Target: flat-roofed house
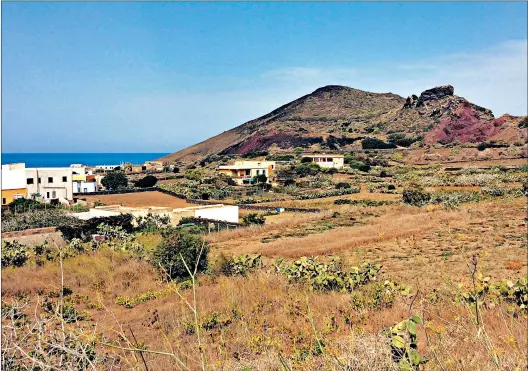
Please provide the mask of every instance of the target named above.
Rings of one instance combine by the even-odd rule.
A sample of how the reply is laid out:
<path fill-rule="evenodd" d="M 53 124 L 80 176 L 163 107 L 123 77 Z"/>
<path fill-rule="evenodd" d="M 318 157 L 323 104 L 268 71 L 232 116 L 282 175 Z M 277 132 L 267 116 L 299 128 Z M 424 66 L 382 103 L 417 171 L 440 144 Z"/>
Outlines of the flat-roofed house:
<path fill-rule="evenodd" d="M 329 168 L 334 168 L 338 169 L 344 167 L 344 155 L 336 154 L 304 154 L 303 157 L 311 158 L 313 163 L 317 163 L 320 167 Z"/>
<path fill-rule="evenodd" d="M 19 198 L 26 198 L 27 196 L 25 169 L 25 163 L 18 163 L 14 164 L 8 164 L 2 165 L 1 178 L 1 188 L 2 206 L 6 205 Z"/>
<path fill-rule="evenodd" d="M 276 164 L 275 161 L 237 161 L 232 165 L 219 166 L 218 171 L 219 173 L 228 175 L 240 185 L 245 184 L 253 184 L 257 182 L 256 178 L 260 175 L 266 175 L 268 183 L 271 183 L 274 173 Z"/>
<path fill-rule="evenodd" d="M 73 175 L 74 171 L 79 172 L 78 168 L 58 168 L 26 168 L 25 171 L 28 197 L 42 197 L 43 200 L 57 200 L 60 202 L 67 202 L 73 200 Z"/>

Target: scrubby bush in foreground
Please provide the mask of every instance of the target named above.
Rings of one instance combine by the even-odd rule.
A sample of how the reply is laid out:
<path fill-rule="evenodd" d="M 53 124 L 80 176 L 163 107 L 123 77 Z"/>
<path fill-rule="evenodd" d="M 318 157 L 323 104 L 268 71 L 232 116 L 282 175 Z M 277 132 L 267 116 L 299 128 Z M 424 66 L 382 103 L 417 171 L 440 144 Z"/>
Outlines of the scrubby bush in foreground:
<path fill-rule="evenodd" d="M 196 268 L 196 272 L 202 272 L 206 270 L 208 265 L 208 257 L 209 247 L 208 243 L 199 236 L 179 230 L 175 230 L 169 232 L 164 235 L 163 240 L 156 248 L 153 253 L 152 261 L 154 265 L 166 279 L 170 280 L 174 279 L 179 280 L 185 279 L 190 277 L 190 271 L 192 274 Z"/>
<path fill-rule="evenodd" d="M 403 192 L 402 199 L 405 204 L 416 206 L 422 206 L 428 203 L 431 197 L 432 196 L 421 188 L 417 187 L 412 189 L 405 189 Z"/>
<path fill-rule="evenodd" d="M 265 222 L 265 217 L 256 213 L 252 213 L 245 215 L 243 218 L 243 224 L 246 225 L 263 225 Z"/>

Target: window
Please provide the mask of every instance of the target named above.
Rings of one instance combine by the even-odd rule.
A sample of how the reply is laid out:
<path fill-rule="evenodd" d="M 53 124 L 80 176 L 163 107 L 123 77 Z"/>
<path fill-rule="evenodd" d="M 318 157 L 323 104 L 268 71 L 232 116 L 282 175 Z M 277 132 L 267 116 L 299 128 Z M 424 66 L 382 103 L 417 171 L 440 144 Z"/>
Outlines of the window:
<path fill-rule="evenodd" d="M 7 202 L 6 203 L 6 198 L 2 198 L 2 203 L 4 206 Z"/>
<path fill-rule="evenodd" d="M 52 191 L 52 198 L 56 198 L 56 191 Z"/>
<path fill-rule="evenodd" d="M 39 177 L 38 180 L 38 184 L 41 184 L 41 177 Z"/>
<path fill-rule="evenodd" d="M 260 171 L 261 170 L 256 170 L 256 175 L 259 175 Z"/>
<path fill-rule="evenodd" d="M 63 176 L 62 178 L 62 182 L 67 182 L 67 176 Z"/>
<path fill-rule="evenodd" d="M 327 158 L 326 161 L 328 162 L 332 162 L 332 158 Z"/>
<path fill-rule="evenodd" d="M 27 183 L 28 185 L 33 184 L 34 184 L 34 179 L 32 178 L 27 178 Z"/>
<path fill-rule="evenodd" d="M 53 177 L 48 177 L 48 183 L 53 183 Z"/>
<path fill-rule="evenodd" d="M 48 191 L 46 194 L 46 198 L 50 199 L 48 198 L 50 198 L 50 194 Z"/>
<path fill-rule="evenodd" d="M 19 199 L 24 198 L 24 195 L 20 194 L 15 194 L 13 197 L 13 199 Z"/>

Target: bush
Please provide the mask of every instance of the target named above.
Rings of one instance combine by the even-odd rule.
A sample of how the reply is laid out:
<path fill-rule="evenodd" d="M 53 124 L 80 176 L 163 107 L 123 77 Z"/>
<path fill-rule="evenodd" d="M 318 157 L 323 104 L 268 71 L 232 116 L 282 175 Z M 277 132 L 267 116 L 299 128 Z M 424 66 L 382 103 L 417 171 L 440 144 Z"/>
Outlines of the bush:
<path fill-rule="evenodd" d="M 404 189 L 402 199 L 405 204 L 416 206 L 422 206 L 429 202 L 431 195 L 423 190 L 422 188 L 418 187 L 412 189 Z"/>
<path fill-rule="evenodd" d="M 302 157 L 300 162 L 303 163 L 308 163 L 313 162 L 312 159 L 313 158 L 307 157 Z"/>
<path fill-rule="evenodd" d="M 241 157 L 244 158 L 248 158 L 252 159 L 258 157 L 267 156 L 268 154 L 268 152 L 266 151 L 259 151 L 255 152 L 248 152 L 242 155 Z"/>
<path fill-rule="evenodd" d="M 392 143 L 398 146 L 404 147 L 408 147 L 412 145 L 415 142 L 423 140 L 423 137 L 406 137 L 404 133 L 394 133 L 389 135 L 389 143 Z"/>
<path fill-rule="evenodd" d="M 87 242 L 93 234 L 98 234 L 98 225 L 103 224 L 114 227 L 121 227 L 125 233 L 131 233 L 134 231 L 134 227 L 132 223 L 134 217 L 130 214 L 123 214 L 115 216 L 93 218 L 85 221 L 82 221 L 74 217 L 69 217 L 77 222 L 74 224 L 62 224 L 56 228 L 62 233 L 64 240 L 70 241 L 77 238 Z"/>
<path fill-rule="evenodd" d="M 35 210 L 39 209 L 50 208 L 51 206 L 50 205 L 46 205 L 38 201 L 30 199 L 20 198 L 21 199 L 16 199 L 12 201 L 12 202 L 8 204 L 8 207 L 11 212 L 23 212 L 31 210 Z"/>
<path fill-rule="evenodd" d="M 141 231 L 150 232 L 156 231 L 161 228 L 163 228 L 170 225 L 170 217 L 167 215 L 161 215 L 153 214 L 149 212 L 146 216 L 140 216 L 135 218 L 137 225 L 137 229 Z"/>
<path fill-rule="evenodd" d="M 243 224 L 246 225 L 263 225 L 265 222 L 265 217 L 256 213 L 252 213 L 245 215 L 243 218 Z"/>
<path fill-rule="evenodd" d="M 26 251 L 26 246 L 21 244 L 16 241 L 10 242 L 6 241 L 2 241 L 1 262 L 1 267 L 4 268 L 10 266 L 16 267 L 20 267 L 24 265 L 28 259 L 28 255 Z"/>
<path fill-rule="evenodd" d="M 135 182 L 135 186 L 138 187 L 145 188 L 152 187 L 156 184 L 158 180 L 155 176 L 151 175 L 148 175 L 143 178 L 138 180 Z"/>
<path fill-rule="evenodd" d="M 2 232 L 20 231 L 28 229 L 51 227 L 70 227 L 75 228 L 83 223 L 80 219 L 66 213 L 62 210 L 56 209 L 48 209 L 46 210 L 41 209 L 21 214 L 7 214 L 3 216 L 1 221 L 2 225 Z"/>
<path fill-rule="evenodd" d="M 106 175 L 102 178 L 101 183 L 106 189 L 113 190 L 128 186 L 128 180 L 124 172 L 118 171 L 112 171 Z"/>
<path fill-rule="evenodd" d="M 196 235 L 179 230 L 174 230 L 169 233 L 164 234 L 163 240 L 156 248 L 153 253 L 152 262 L 165 278 L 169 280 L 173 279 L 182 280 L 189 278 L 190 276 L 188 269 L 192 272 L 202 272 L 206 270 L 208 266 L 208 258 L 209 246 L 206 241 Z"/>
<path fill-rule="evenodd" d="M 299 165 L 295 168 L 295 172 L 298 176 L 303 177 L 305 177 L 309 175 L 317 175 L 321 170 L 320 166 L 316 163 L 311 162 L 309 163 L 303 163 Z"/>
<path fill-rule="evenodd" d="M 347 189 L 351 188 L 351 187 L 350 183 L 344 182 L 340 182 L 336 184 L 335 188 L 338 189 Z"/>
<path fill-rule="evenodd" d="M 268 161 L 284 161 L 284 162 L 293 160 L 295 157 L 294 155 L 288 154 L 273 154 L 266 157 L 267 162 Z"/>
<path fill-rule="evenodd" d="M 488 144 L 484 142 L 480 143 L 479 143 L 477 147 L 478 151 L 483 151 L 488 148 Z"/>
<path fill-rule="evenodd" d="M 376 138 L 366 137 L 366 138 L 362 140 L 362 148 L 365 149 L 387 149 L 394 148 L 397 146 L 393 143 L 387 143 L 381 140 Z"/>
<path fill-rule="evenodd" d="M 360 161 L 354 160 L 348 163 L 351 168 L 357 169 L 364 172 L 368 172 L 370 169 L 371 168 L 370 165 L 368 165 Z"/>

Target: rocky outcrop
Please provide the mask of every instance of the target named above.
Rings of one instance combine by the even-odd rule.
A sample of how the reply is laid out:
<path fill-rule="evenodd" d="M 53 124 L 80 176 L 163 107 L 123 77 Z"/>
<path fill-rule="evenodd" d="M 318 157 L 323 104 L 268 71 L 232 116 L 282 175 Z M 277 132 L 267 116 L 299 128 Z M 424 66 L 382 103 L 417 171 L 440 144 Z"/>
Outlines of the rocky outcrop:
<path fill-rule="evenodd" d="M 453 86 L 449 85 L 440 86 L 430 89 L 426 90 L 421 93 L 416 104 L 416 107 L 420 107 L 424 105 L 425 102 L 435 100 L 439 100 L 445 97 L 454 95 L 454 90 Z"/>
<path fill-rule="evenodd" d="M 412 108 L 416 107 L 416 106 L 418 99 L 418 95 L 417 97 L 414 93 L 412 96 L 408 97 L 407 98 L 405 103 L 403 107 L 404 109 L 407 108 Z"/>

